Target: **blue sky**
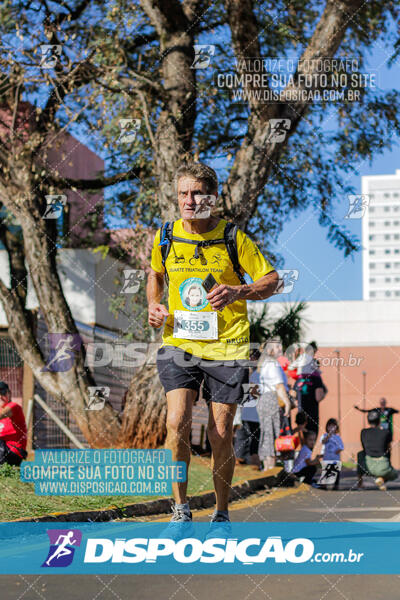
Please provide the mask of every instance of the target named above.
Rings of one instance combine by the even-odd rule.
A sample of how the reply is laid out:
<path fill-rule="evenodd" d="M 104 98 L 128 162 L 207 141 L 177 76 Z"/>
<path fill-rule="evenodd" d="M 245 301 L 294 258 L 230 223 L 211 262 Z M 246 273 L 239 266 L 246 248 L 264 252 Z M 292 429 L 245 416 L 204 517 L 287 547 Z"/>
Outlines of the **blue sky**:
<path fill-rule="evenodd" d="M 277 296 L 273 300 L 278 301 L 303 300 L 312 301 L 335 300 L 362 300 L 362 252 L 355 253 L 352 257 L 344 258 L 343 253 L 336 249 L 326 238 L 326 230 L 319 225 L 315 209 L 310 208 L 285 225 L 278 244 L 278 249 L 285 261 L 284 269 L 295 269 L 299 271 L 299 277 L 291 293 Z M 361 164 L 358 175 L 349 179 L 358 193 L 361 193 L 361 175 L 394 174 L 396 169 L 400 169 L 400 157 L 399 140 L 395 139 L 396 145 L 392 151 L 386 151 L 381 155 L 375 156 L 371 165 L 367 162 Z M 400 64 L 398 60 L 389 70 L 387 66 L 388 54 L 380 45 L 375 48 L 368 65 L 371 70 L 378 70 L 379 87 L 384 90 L 392 89 L 400 79 Z M 354 219 L 344 219 L 347 206 L 347 198 L 338 204 L 335 211 L 337 222 L 345 224 L 347 228 L 361 240 L 361 221 Z"/>

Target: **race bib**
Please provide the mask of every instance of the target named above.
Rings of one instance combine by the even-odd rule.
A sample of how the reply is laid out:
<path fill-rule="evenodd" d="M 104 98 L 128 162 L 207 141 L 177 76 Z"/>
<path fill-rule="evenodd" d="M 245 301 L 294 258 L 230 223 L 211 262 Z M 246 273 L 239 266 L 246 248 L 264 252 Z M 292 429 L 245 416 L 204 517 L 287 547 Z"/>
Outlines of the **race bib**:
<path fill-rule="evenodd" d="M 173 337 L 184 339 L 189 339 L 218 340 L 218 327 L 217 314 L 215 311 L 205 312 L 195 312 L 174 310 L 174 326 Z"/>

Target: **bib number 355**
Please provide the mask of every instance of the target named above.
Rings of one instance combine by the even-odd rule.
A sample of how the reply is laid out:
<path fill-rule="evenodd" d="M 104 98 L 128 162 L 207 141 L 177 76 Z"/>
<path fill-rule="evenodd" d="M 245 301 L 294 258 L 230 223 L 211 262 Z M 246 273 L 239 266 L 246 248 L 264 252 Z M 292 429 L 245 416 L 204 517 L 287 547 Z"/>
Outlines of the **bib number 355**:
<path fill-rule="evenodd" d="M 173 337 L 184 339 L 202 339 L 207 340 L 214 339 L 218 339 L 218 330 L 217 313 L 213 311 L 211 312 L 201 312 L 179 311 L 175 310 L 174 313 L 174 328 Z"/>

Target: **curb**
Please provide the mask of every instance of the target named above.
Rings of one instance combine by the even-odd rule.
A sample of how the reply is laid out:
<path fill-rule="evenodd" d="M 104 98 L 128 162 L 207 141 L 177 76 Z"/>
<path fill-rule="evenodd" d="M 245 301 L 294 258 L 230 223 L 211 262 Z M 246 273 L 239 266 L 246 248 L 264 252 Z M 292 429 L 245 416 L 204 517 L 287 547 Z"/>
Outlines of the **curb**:
<path fill-rule="evenodd" d="M 119 507 L 86 511 L 78 511 L 66 513 L 52 513 L 40 517 L 22 518 L 9 522 L 81 522 L 90 521 L 103 522 L 121 518 L 138 517 L 169 513 L 173 502 L 173 498 L 162 498 L 160 499 Z M 231 488 L 229 500 L 233 501 L 242 499 L 260 490 L 275 487 L 278 479 L 276 471 L 280 469 L 270 469 L 273 474 L 254 478 L 255 479 L 245 480 L 236 484 Z M 189 504 L 191 509 L 211 508 L 215 503 L 215 495 L 214 491 L 207 491 L 205 493 L 189 497 Z"/>

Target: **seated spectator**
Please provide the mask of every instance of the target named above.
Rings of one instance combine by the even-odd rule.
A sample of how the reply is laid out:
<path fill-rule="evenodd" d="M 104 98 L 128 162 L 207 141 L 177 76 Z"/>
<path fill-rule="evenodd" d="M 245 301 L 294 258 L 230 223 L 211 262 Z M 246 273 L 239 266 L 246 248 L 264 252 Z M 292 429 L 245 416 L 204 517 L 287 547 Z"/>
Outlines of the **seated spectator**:
<path fill-rule="evenodd" d="M 316 443 L 317 435 L 314 431 L 305 431 L 304 436 L 305 442 L 300 451 L 295 461 L 293 472 L 298 478 L 303 480 L 306 484 L 311 484 L 320 461 L 321 455 L 318 455 L 316 458 L 312 459 L 312 451 Z"/>
<path fill-rule="evenodd" d="M 397 478 L 397 472 L 392 466 L 389 459 L 391 437 L 389 429 L 380 429 L 380 424 L 381 416 L 378 410 L 374 409 L 368 412 L 368 422 L 370 427 L 361 431 L 361 442 L 363 447 L 363 451 L 359 452 L 357 457 L 359 481 L 357 486 L 362 487 L 362 480 L 363 474 L 369 474 L 375 477 L 375 483 L 380 490 L 386 490 L 386 482 L 391 481 Z"/>
<path fill-rule="evenodd" d="M 25 418 L 21 406 L 11 400 L 11 393 L 8 384 L 0 380 L 0 465 L 7 463 L 11 465 L 19 466 L 22 461 L 27 455 L 26 451 L 27 433 Z"/>

